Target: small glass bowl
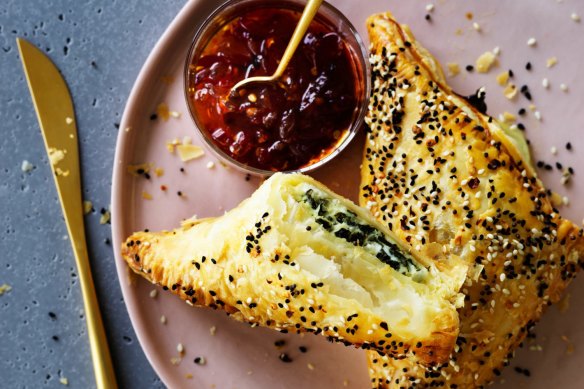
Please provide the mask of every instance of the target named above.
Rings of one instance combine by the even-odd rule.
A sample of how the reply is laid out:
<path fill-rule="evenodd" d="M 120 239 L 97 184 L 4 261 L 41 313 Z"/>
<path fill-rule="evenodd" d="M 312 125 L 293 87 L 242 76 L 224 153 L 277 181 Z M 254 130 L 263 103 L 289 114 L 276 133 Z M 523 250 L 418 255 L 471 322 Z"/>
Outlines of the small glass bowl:
<path fill-rule="evenodd" d="M 270 8 L 290 9 L 301 13 L 307 2 L 303 0 L 228 0 L 213 12 L 205 21 L 198 30 L 195 35 L 186 59 L 184 71 L 184 86 L 185 96 L 190 115 L 202 138 L 219 159 L 239 170 L 257 176 L 268 176 L 277 172 L 275 171 L 262 169 L 247 165 L 233 158 L 222 150 L 202 127 L 188 94 L 190 66 L 195 58 L 199 58 L 209 42 L 218 31 L 235 18 L 254 9 L 265 7 Z M 357 95 L 358 103 L 349 127 L 344 136 L 328 154 L 312 164 L 296 169 L 282 171 L 288 173 L 297 172 L 304 173 L 315 169 L 330 161 L 342 151 L 350 142 L 361 127 L 367 110 L 371 87 L 370 68 L 368 58 L 368 52 L 360 36 L 349 20 L 337 9 L 327 2 L 323 2 L 315 18 L 335 28 L 344 39 L 347 47 L 351 54 L 358 84 Z"/>

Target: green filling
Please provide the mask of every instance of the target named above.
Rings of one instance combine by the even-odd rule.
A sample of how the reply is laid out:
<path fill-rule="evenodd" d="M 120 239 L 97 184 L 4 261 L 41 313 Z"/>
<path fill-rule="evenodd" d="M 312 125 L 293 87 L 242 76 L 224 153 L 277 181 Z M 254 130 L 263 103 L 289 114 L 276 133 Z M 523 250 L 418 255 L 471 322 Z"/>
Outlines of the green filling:
<path fill-rule="evenodd" d="M 309 189 L 302 195 L 302 202 L 309 205 L 316 213 L 316 222 L 327 231 L 357 247 L 361 247 L 384 263 L 388 265 L 398 272 L 407 276 L 411 276 L 426 270 L 414 261 L 413 257 L 408 253 L 401 250 L 399 246 L 391 241 L 380 231 L 374 227 L 362 221 L 356 214 L 345 207 L 339 202 L 328 198 L 323 194 L 314 189 Z"/>

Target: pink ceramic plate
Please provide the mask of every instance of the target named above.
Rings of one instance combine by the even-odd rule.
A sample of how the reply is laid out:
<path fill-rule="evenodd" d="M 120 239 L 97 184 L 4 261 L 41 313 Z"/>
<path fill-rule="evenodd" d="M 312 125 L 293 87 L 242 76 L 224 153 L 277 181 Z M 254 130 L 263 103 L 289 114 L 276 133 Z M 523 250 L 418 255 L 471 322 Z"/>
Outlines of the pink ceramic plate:
<path fill-rule="evenodd" d="M 579 179 L 584 172 L 584 159 L 579 157 L 584 147 L 584 77 L 578 77 L 584 58 L 584 24 L 570 18 L 573 12 L 584 16 L 584 3 L 572 1 L 489 1 L 439 0 L 432 11 L 426 11 L 427 1 L 369 1 L 340 0 L 331 2 L 348 15 L 365 39 L 364 19 L 373 12 L 392 10 L 401 22 L 409 24 L 417 37 L 442 63 L 455 62 L 461 65 L 462 73 L 449 81 L 461 94 L 469 94 L 482 85 L 487 86 L 489 111 L 493 116 L 506 111 L 516 113 L 522 107 L 527 108 L 527 116 L 520 118 L 532 143 L 535 159 L 575 167 L 575 176 L 570 186 L 562 188 L 559 171 L 542 172 L 541 177 L 550 188 L 568 196 L 572 203 L 562 209 L 565 216 L 580 221 L 584 215 L 584 181 Z M 203 146 L 188 115 L 183 95 L 183 63 L 193 34 L 204 19 L 219 3 L 212 0 L 194 0 L 187 3 L 156 46 L 138 77 L 125 111 L 117 144 L 112 193 L 113 239 L 116 248 L 131 232 L 142 229 L 169 229 L 195 214 L 199 217 L 216 216 L 236 205 L 257 187 L 259 181 L 220 166 L 208 150 L 203 158 L 185 163 L 167 150 L 166 141 L 190 135 L 195 143 Z M 369 387 L 364 352 L 326 342 L 322 337 L 286 335 L 234 322 L 221 313 L 189 307 L 174 296 L 160 291 L 155 299 L 150 297 L 153 286 L 141 279 L 131 276 L 116 249 L 116 263 L 123 293 L 135 330 L 149 360 L 166 385 L 173 388 L 306 388 Z M 582 387 L 584 380 L 581 370 L 584 365 L 584 344 L 583 311 L 573 308 L 563 313 L 553 307 L 538 328 L 536 340 L 527 342 L 511 366 L 531 369 L 531 378 L 527 378 L 510 368 L 505 371 L 502 387 L 512 388 L 522 385 L 532 388 Z M 358 187 L 362 137 L 358 137 L 344 153 L 313 175 L 340 193 L 355 199 Z M 528 84 L 542 119 L 537 121 L 523 96 L 512 102 L 502 97 L 502 88 L 495 82 L 495 75 L 506 69 L 513 69 L 515 84 Z M 500 46 L 499 66 L 486 75 L 466 72 L 464 68 L 484 52 Z M 150 180 L 126 172 L 128 164 L 150 163 L 165 170 L 160 178 L 152 170 Z M 160 102 L 182 115 L 177 118 L 150 120 Z M 584 283 L 577 279 L 570 291 L 574 305 L 584 293 Z M 285 364 L 277 358 L 284 351 L 294 360 Z M 558 63 L 550 68 L 546 68 L 546 58 L 557 57 Z M 197 365 L 192 361 L 197 357 L 205 357 L 206 365 Z M 179 361 L 178 343 L 184 344 L 185 352 Z M 542 87 L 542 78 L 549 78 L 550 90 Z M 286 340 L 285 347 L 276 348 L 274 341 Z M 534 47 L 526 45 L 531 36 L 538 40 Z M 572 142 L 573 152 L 564 148 L 568 141 Z M 301 353 L 298 346 L 306 346 L 309 352 Z M 558 155 L 551 154 L 551 146 L 557 147 Z M 567 92 L 560 89 L 560 83 L 567 84 Z M 529 60 L 533 70 L 524 70 Z M 431 22 L 424 19 L 427 13 L 431 15 Z M 209 162 L 216 162 L 213 168 L 207 168 Z M 168 320 L 161 324 L 161 315 Z"/>

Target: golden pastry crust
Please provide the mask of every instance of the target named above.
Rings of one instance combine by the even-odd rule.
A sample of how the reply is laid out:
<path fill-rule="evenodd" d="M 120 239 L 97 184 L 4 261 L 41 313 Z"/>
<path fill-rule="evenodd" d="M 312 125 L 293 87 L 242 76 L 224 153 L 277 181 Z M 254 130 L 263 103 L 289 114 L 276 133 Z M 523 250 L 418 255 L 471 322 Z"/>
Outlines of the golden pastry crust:
<path fill-rule="evenodd" d="M 548 194 L 521 152 L 516 140 L 509 139 L 496 121 L 482 114 L 465 99 L 453 93 L 445 82 L 440 66 L 434 58 L 418 44 L 407 27 L 399 26 L 390 13 L 370 16 L 367 23 L 372 44 L 371 58 L 374 86 L 367 119 L 368 131 L 362 167 L 361 203 L 417 252 L 442 251 L 446 258 L 453 253 L 471 266 L 462 291 L 465 295 L 465 305 L 460 311 L 460 332 L 454 352 L 446 363 L 436 368 L 426 368 L 406 360 L 398 361 L 368 351 L 372 387 L 379 388 L 418 388 L 435 387 L 468 388 L 483 387 L 499 374 L 546 306 L 557 300 L 582 263 L 584 244 L 581 229 L 561 217 L 551 204 Z"/>
<path fill-rule="evenodd" d="M 365 210 L 342 198 L 311 178 L 298 174 L 276 174 L 238 207 L 219 218 L 185 222 L 184 227 L 168 232 L 136 232 L 122 246 L 122 256 L 133 270 L 147 279 L 168 289 L 192 305 L 221 309 L 237 320 L 268 327 L 284 332 L 312 332 L 342 343 L 376 351 L 399 359 L 408 358 L 427 365 L 444 362 L 451 352 L 458 333 L 458 317 L 455 304 L 467 268 L 459 262 L 450 267 L 447 272 L 439 272 L 430 259 L 412 256 L 397 239 Z"/>

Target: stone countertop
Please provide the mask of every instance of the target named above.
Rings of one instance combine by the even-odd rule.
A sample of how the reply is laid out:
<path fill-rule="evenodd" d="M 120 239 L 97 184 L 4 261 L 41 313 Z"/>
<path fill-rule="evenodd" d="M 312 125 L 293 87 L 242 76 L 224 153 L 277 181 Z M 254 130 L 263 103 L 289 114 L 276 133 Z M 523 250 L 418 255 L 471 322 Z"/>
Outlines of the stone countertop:
<path fill-rule="evenodd" d="M 0 296 L 0 388 L 60 388 L 65 378 L 71 388 L 95 387 L 77 272 L 38 125 L 18 55 L 15 37 L 24 37 L 46 52 L 63 73 L 71 91 L 76 111 L 85 199 L 92 201 L 95 211 L 85 217 L 88 245 L 96 286 L 120 388 L 163 387 L 144 355 L 133 331 L 120 290 L 110 239 L 110 224 L 100 225 L 100 210 L 108 208 L 110 201 L 111 173 L 118 125 L 129 93 L 141 67 L 155 43 L 184 4 L 184 0 L 82 0 L 78 1 L 6 0 L 0 4 L 0 78 L 3 84 L 0 90 L 0 117 L 2 132 L 0 139 L 0 253 L 0 285 L 9 284 L 13 289 Z M 21 165 L 26 159 L 35 167 L 29 172 L 23 172 Z"/>

